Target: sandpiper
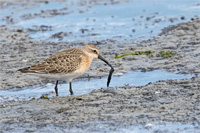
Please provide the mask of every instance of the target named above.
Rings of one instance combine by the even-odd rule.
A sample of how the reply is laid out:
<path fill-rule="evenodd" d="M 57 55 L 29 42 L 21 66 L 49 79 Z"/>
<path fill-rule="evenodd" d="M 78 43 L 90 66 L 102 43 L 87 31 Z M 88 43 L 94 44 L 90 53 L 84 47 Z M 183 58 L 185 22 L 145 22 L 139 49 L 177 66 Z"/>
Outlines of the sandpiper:
<path fill-rule="evenodd" d="M 73 79 L 78 77 L 88 70 L 87 69 L 90 67 L 93 58 L 98 58 L 105 62 L 106 63 L 111 67 L 110 73 L 108 77 L 107 86 L 109 86 L 112 74 L 114 70 L 112 66 L 100 55 L 98 50 L 96 46 L 94 45 L 85 45 L 80 49 L 76 48 L 72 48 L 55 54 L 46 59 L 40 63 L 32 65 L 32 66 L 21 69 L 18 70 L 22 72 L 22 73 L 26 73 L 43 78 L 56 80 L 55 90 L 56 94 L 57 97 L 58 95 L 58 89 L 57 85 L 59 80 L 63 80 L 69 82 L 69 90 L 71 94 L 72 95 L 73 95 L 72 84 L 73 83 L 71 83 Z"/>

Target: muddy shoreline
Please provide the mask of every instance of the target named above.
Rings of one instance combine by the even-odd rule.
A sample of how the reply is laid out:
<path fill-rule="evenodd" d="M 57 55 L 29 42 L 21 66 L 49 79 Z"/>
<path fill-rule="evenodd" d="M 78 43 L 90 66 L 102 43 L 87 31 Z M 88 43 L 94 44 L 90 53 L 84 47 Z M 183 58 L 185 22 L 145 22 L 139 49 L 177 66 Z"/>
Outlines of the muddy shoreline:
<path fill-rule="evenodd" d="M 76 125 L 82 123 L 93 121 L 100 121 L 104 123 L 114 124 L 116 126 L 153 123 L 160 123 L 175 122 L 182 123 L 195 122 L 200 123 L 200 115 L 199 88 L 200 78 L 198 77 L 199 71 L 199 64 L 198 60 L 200 55 L 199 38 L 200 29 L 195 27 L 199 27 L 199 21 L 195 21 L 193 22 L 179 24 L 176 29 L 168 31 L 165 35 L 159 36 L 154 40 L 151 40 L 139 42 L 108 42 L 99 44 L 98 46 L 103 53 L 104 57 L 110 61 L 115 67 L 115 74 L 138 70 L 147 71 L 155 69 L 164 69 L 168 71 L 175 71 L 179 73 L 188 73 L 197 74 L 192 79 L 184 80 L 174 80 L 162 81 L 138 87 L 130 86 L 122 86 L 120 87 L 95 90 L 89 94 L 78 96 L 54 97 L 47 99 L 39 99 L 22 102 L 11 102 L 7 103 L 5 108 L 1 105 L 0 113 L 1 115 L 1 129 L 7 131 L 16 131 L 17 127 L 23 128 L 23 124 L 27 127 L 33 127 L 29 131 L 36 131 L 38 127 L 42 132 L 49 124 L 60 129 L 72 129 Z M 1 65 L 2 67 L 4 80 L 1 84 L 2 89 L 6 89 L 30 84 L 41 82 L 41 80 L 31 78 L 16 71 L 18 68 L 25 67 L 46 57 L 53 52 L 47 48 L 45 52 L 39 51 L 40 47 L 47 47 L 44 42 L 34 42 L 24 43 L 24 39 L 19 46 L 7 49 L 8 47 L 1 45 L 2 49 L 4 49 L 4 59 Z M 109 68 L 105 66 L 101 62 L 95 61 L 87 74 L 91 75 L 102 76 L 106 75 Z M 113 58 L 115 53 L 122 54 L 131 52 L 133 48 L 140 50 L 150 50 L 155 51 L 152 56 L 149 57 L 145 55 L 139 56 L 128 56 L 117 59 Z M 163 49 L 166 50 L 171 50 L 177 53 L 173 57 L 167 58 L 157 57 L 156 52 Z M 21 53 L 17 52 L 18 56 L 10 58 L 9 65 L 4 64 L 10 56 L 5 52 L 12 49 L 19 52 L 19 48 L 28 49 Z M 76 45 L 72 43 L 67 44 L 63 42 L 57 45 L 61 47 L 52 47 L 56 45 L 50 44 L 51 47 L 59 49 L 58 51 L 64 47 L 72 47 Z M 19 60 L 23 61 L 25 55 L 28 57 L 26 63 L 18 63 Z M 182 27 L 186 26 L 191 28 L 191 30 L 184 31 Z M 39 53 L 46 53 L 43 55 L 35 56 Z M 95 130 L 95 126 L 93 125 L 90 130 Z M 12 58 L 16 58 L 18 59 L 12 62 Z M 83 44 L 79 42 L 78 46 L 82 46 Z M 10 84 L 8 79 L 12 80 L 12 84 Z M 29 130 L 23 130 L 21 131 L 28 132 Z M 32 46 L 33 49 L 26 48 Z M 37 49 L 37 53 L 33 52 Z M 8 44 L 12 46 L 12 43 Z M 5 88 L 9 84 L 11 85 Z"/>
<path fill-rule="evenodd" d="M 139 70 L 144 71 L 148 71 L 158 69 L 162 69 L 178 73 L 183 73 L 198 74 L 200 73 L 198 60 L 199 56 L 199 41 L 200 31 L 199 29 L 200 25 L 199 20 L 181 24 L 179 24 L 176 29 L 171 30 L 171 28 L 165 35 L 159 36 L 152 40 L 143 41 L 141 42 L 133 40 L 126 41 L 106 40 L 99 42 L 57 42 L 59 43 L 52 42 L 32 41 L 29 37 L 23 30 L 24 29 L 18 27 L 14 28 L 10 28 L 5 26 L 0 26 L 1 36 L 1 46 L 2 51 L 0 55 L 1 57 L 0 63 L 1 61 L 1 81 L 0 90 L 3 90 L 18 87 L 22 87 L 27 85 L 36 84 L 43 81 L 43 80 L 36 78 L 17 72 L 18 69 L 29 66 L 33 64 L 43 60 L 53 54 L 59 51 L 73 47 L 77 47 L 79 48 L 86 44 L 91 43 L 97 44 L 97 46 L 100 50 L 101 54 L 115 67 L 115 75 L 132 71 Z M 94 61 L 88 71 L 81 77 L 94 77 L 107 76 L 109 69 L 105 64 L 98 60 L 94 60 Z M 115 54 L 120 55 L 130 53 L 134 51 L 144 51 L 146 50 L 150 50 L 153 52 L 151 56 L 141 55 L 137 55 L 127 56 L 122 58 L 116 59 Z M 176 53 L 173 57 L 167 58 L 157 56 L 160 51 L 168 51 Z M 190 29 L 185 29 L 186 26 Z"/>
<path fill-rule="evenodd" d="M 199 89 L 200 78 L 196 77 L 191 80 L 176 80 L 160 81 L 155 83 L 137 87 L 131 86 L 125 86 L 114 88 L 95 90 L 89 94 L 78 96 L 56 97 L 48 99 L 39 99 L 22 102 L 11 102 L 6 104 L 7 108 L 1 108 L 1 129 L 7 131 L 21 131 L 25 132 L 36 131 L 42 131 L 50 125 L 59 129 L 58 131 L 69 130 L 76 127 L 77 123 L 79 127 L 84 129 L 84 123 L 91 122 L 102 122 L 102 123 L 118 127 L 119 126 L 142 124 L 166 123 L 170 122 L 177 123 L 188 123 L 188 122 L 200 124 L 200 105 L 199 98 L 200 94 Z M 95 131 L 95 125 L 91 126 L 89 131 Z M 57 131 L 56 129 L 52 129 L 52 132 Z M 24 125 L 26 128 L 23 129 Z M 198 127 L 197 130 L 200 130 Z"/>
<path fill-rule="evenodd" d="M 46 131 L 53 132 L 68 132 L 75 128 L 79 131 L 83 130 L 93 132 L 98 131 L 116 131 L 108 127 L 121 127 L 140 124 L 142 125 L 160 123 L 197 123 L 196 131 L 200 131 L 200 80 L 199 76 L 200 70 L 200 66 L 199 62 L 200 56 L 200 20 L 195 20 L 173 26 L 166 27 L 160 35 L 152 39 L 142 41 L 134 40 L 126 40 L 122 41 L 110 39 L 99 41 L 89 42 L 85 41 L 73 42 L 69 42 L 65 41 L 61 42 L 34 41 L 28 34 L 27 29 L 22 27 L 0 26 L 0 90 L 10 90 L 30 85 L 47 83 L 48 81 L 17 72 L 18 69 L 29 66 L 42 60 L 57 52 L 70 48 L 75 47 L 79 48 L 88 43 L 95 43 L 103 56 L 114 66 L 115 70 L 114 75 L 120 75 L 132 71 L 151 71 L 156 69 L 183 74 L 191 74 L 195 75 L 191 79 L 171 80 L 160 81 L 137 87 L 128 85 L 95 90 L 88 94 L 77 96 L 53 97 L 46 99 L 33 99 L 29 101 L 12 101 L 3 103 L 0 107 L 0 132 L 42 132 Z M 80 79 L 82 78 L 107 76 L 110 68 L 98 60 L 94 60 L 90 68 Z M 121 55 L 138 51 L 147 51 L 152 50 L 152 55 L 131 55 L 116 59 L 114 55 Z M 170 57 L 163 56 L 161 53 L 163 51 L 173 53 Z M 107 130 L 97 126 L 108 124 Z M 4 6 L 7 6 L 4 1 Z M 166 132 L 171 130 L 164 130 Z"/>

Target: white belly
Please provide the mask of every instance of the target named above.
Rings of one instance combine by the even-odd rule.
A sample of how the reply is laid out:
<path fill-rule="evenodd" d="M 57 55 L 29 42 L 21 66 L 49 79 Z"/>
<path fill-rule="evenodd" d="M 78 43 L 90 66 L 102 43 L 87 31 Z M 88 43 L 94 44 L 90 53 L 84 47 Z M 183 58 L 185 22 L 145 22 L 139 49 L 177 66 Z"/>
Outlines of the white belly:
<path fill-rule="evenodd" d="M 83 74 L 84 73 L 80 73 L 72 72 L 73 73 L 64 74 L 66 73 L 51 74 L 46 74 L 32 73 L 26 73 L 32 76 L 34 76 L 47 79 L 54 80 L 60 80 L 70 82 L 75 78 L 76 78 Z"/>

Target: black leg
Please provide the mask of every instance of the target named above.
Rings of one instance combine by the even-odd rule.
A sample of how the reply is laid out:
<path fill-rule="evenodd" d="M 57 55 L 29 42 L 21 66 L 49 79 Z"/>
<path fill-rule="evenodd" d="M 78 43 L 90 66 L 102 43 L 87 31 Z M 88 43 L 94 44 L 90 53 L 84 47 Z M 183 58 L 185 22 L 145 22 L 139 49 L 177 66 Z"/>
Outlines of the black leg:
<path fill-rule="evenodd" d="M 71 94 L 72 95 L 73 95 L 72 86 L 71 81 L 69 84 L 69 90 Z"/>
<path fill-rule="evenodd" d="M 56 82 L 55 88 L 56 96 L 58 96 L 58 88 L 57 87 L 58 83 L 58 79 Z"/>

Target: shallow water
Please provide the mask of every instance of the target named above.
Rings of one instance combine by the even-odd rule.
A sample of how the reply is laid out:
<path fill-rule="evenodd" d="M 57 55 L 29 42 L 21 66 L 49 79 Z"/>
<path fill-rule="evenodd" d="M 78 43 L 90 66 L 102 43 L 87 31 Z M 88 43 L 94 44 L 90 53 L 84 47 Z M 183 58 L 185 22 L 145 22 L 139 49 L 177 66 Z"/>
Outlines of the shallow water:
<path fill-rule="evenodd" d="M 144 125 L 140 124 L 131 125 L 123 126 L 117 126 L 112 122 L 90 121 L 92 122 L 88 122 L 74 125 L 68 128 L 66 128 L 61 125 L 48 124 L 45 126 L 41 128 L 37 128 L 29 125 L 24 124 L 22 129 L 22 127 L 21 127 L 17 124 L 10 125 L 10 129 L 8 131 L 4 131 L 5 133 L 9 132 L 22 133 L 20 132 L 30 131 L 35 132 L 33 131 L 42 132 L 65 132 L 78 133 L 76 132 L 83 133 L 88 132 L 103 133 L 107 132 L 128 133 L 167 133 L 171 132 L 176 133 L 198 133 L 200 130 L 200 128 L 198 124 L 196 123 L 189 123 L 185 124 L 179 123 L 160 123 L 156 124 L 152 123 L 148 123 Z"/>
<path fill-rule="evenodd" d="M 199 4 L 199 0 L 158 0 L 152 0 L 148 1 L 144 0 L 135 0 L 133 1 L 125 2 L 113 3 L 109 1 L 101 1 L 94 4 L 85 3 L 81 5 L 79 1 L 75 2 L 69 1 L 64 3 L 56 2 L 49 2 L 48 4 L 42 3 L 39 4 L 33 8 L 29 7 L 25 7 L 15 8 L 11 6 L 5 9 L 1 9 L 0 14 L 1 18 L 6 18 L 6 16 L 10 16 L 14 19 L 14 23 L 7 24 L 6 21 L 0 21 L 0 25 L 22 26 L 28 29 L 33 29 L 28 31 L 29 35 L 34 39 L 38 40 L 61 41 L 65 40 L 70 41 L 79 41 L 84 40 L 89 41 L 93 41 L 109 39 L 122 39 L 120 40 L 129 39 L 148 39 L 160 33 L 162 28 L 179 23 L 188 21 L 192 18 L 199 18 L 200 7 Z M 36 16 L 35 18 L 27 19 L 22 19 L 24 14 L 36 14 L 46 10 L 53 10 L 65 9 L 61 12 L 67 13 L 64 15 L 57 15 L 50 17 L 40 17 Z M 64 37 L 58 38 L 52 37 L 52 35 L 60 32 L 66 33 Z M 45 29 L 41 31 L 33 31 L 39 29 L 42 25 Z M 81 31 L 84 30 L 84 33 Z"/>
<path fill-rule="evenodd" d="M 65 131 L 74 132 L 111 132 L 130 133 L 153 133 L 158 132 L 158 133 L 162 132 L 166 133 L 171 132 L 177 132 L 186 133 L 191 132 L 196 133 L 200 131 L 200 128 L 198 124 L 196 123 L 189 123 L 185 124 L 177 123 L 170 123 L 160 124 L 148 123 L 144 125 L 133 125 L 121 126 L 117 126 L 117 129 L 115 125 L 106 124 L 102 122 L 96 121 L 92 121 L 94 122 L 91 122 L 80 124 L 73 128 L 69 129 L 65 129 Z M 88 128 L 85 128 L 86 127 Z"/>
<path fill-rule="evenodd" d="M 184 75 L 172 73 L 167 72 L 159 70 L 154 70 L 156 71 L 144 72 L 132 72 L 125 74 L 121 76 L 114 76 L 111 80 L 110 87 L 114 87 L 126 85 L 135 86 L 139 86 L 147 84 L 150 82 L 155 82 L 160 80 L 175 79 L 183 79 L 190 78 L 193 76 L 191 75 Z M 46 95 L 50 97 L 55 96 L 54 88 L 54 84 L 49 83 L 42 87 L 40 86 L 28 86 L 21 88 L 17 88 L 10 90 L 4 91 L 0 91 L 0 103 L 5 101 L 20 100 L 27 100 L 33 98 L 33 97 L 38 98 L 42 96 L 42 95 Z M 93 79 L 77 81 L 72 82 L 73 90 L 76 96 L 77 95 L 81 95 L 89 93 L 95 89 L 100 89 L 102 88 L 106 89 L 107 77 L 103 77 L 98 79 Z M 67 82 L 66 84 L 62 84 L 58 85 L 58 90 L 59 96 L 65 96 L 70 95 L 69 90 L 69 86 Z"/>

